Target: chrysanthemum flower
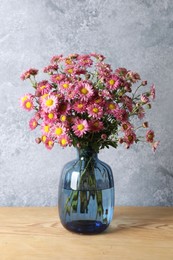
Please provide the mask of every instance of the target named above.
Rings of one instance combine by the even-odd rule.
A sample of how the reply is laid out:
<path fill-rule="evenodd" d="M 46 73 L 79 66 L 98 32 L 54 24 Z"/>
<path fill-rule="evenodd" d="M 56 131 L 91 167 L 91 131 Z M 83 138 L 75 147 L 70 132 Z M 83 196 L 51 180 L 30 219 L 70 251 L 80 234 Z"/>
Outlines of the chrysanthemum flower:
<path fill-rule="evenodd" d="M 42 81 L 37 84 L 37 92 L 41 94 L 41 95 L 48 94 L 52 88 L 52 87 L 48 82 L 47 80 L 43 81 Z"/>
<path fill-rule="evenodd" d="M 44 121 L 41 125 L 41 127 L 42 133 L 46 135 L 47 137 L 50 133 L 51 125 L 45 122 Z"/>
<path fill-rule="evenodd" d="M 75 123 L 72 127 L 73 130 L 76 136 L 81 137 L 89 130 L 89 126 L 87 120 L 80 119 L 76 119 L 78 120 L 75 120 Z"/>
<path fill-rule="evenodd" d="M 63 135 L 67 132 L 66 131 L 65 127 L 61 124 L 59 123 L 60 124 L 56 124 L 56 125 L 52 127 L 51 131 L 51 135 L 57 138 L 61 138 L 59 137 Z"/>
<path fill-rule="evenodd" d="M 119 80 L 118 76 L 114 75 L 111 75 L 107 82 L 107 88 L 110 90 L 114 90 L 118 89 L 121 85 L 120 78 Z"/>
<path fill-rule="evenodd" d="M 54 123 L 56 121 L 57 117 L 56 111 L 51 111 L 47 113 L 43 111 L 41 114 L 41 116 L 45 122 L 50 123 Z"/>
<path fill-rule="evenodd" d="M 31 75 L 34 76 L 38 74 L 38 70 L 34 68 L 32 68 L 24 72 L 21 76 L 22 81 L 23 80 L 27 80 L 26 79 L 30 78 Z"/>
<path fill-rule="evenodd" d="M 29 124 L 30 129 L 33 130 L 38 126 L 38 123 L 35 118 L 31 118 L 33 119 L 30 119 Z"/>
<path fill-rule="evenodd" d="M 55 74 L 53 75 L 52 75 L 50 79 L 51 79 L 52 82 L 56 84 L 59 83 L 67 77 L 63 74 Z"/>
<path fill-rule="evenodd" d="M 133 129 L 133 127 L 131 123 L 127 121 L 123 121 L 125 122 L 122 122 L 121 127 L 122 131 L 124 131 L 125 132 Z"/>
<path fill-rule="evenodd" d="M 52 65 L 49 65 L 43 69 L 43 72 L 46 73 L 52 74 L 56 71 L 58 70 L 58 65 L 56 64 Z"/>
<path fill-rule="evenodd" d="M 60 55 L 56 55 L 52 57 L 50 63 L 51 61 L 51 64 L 57 63 L 63 60 L 63 55 L 62 54 Z"/>
<path fill-rule="evenodd" d="M 82 114 L 82 113 L 86 112 L 86 103 L 81 101 L 78 101 L 74 103 L 73 108 L 75 111 Z"/>
<path fill-rule="evenodd" d="M 96 104 L 92 104 L 87 107 L 87 108 L 89 116 L 90 116 L 94 118 L 100 119 L 103 115 L 103 108 L 100 106 Z"/>
<path fill-rule="evenodd" d="M 94 132 L 98 132 L 102 130 L 103 130 L 104 126 L 103 127 L 103 122 L 98 120 L 90 120 L 89 123 L 89 131 Z"/>
<path fill-rule="evenodd" d="M 47 138 L 45 142 L 45 147 L 49 150 L 51 150 L 52 149 L 54 145 L 54 141 L 49 138 Z"/>
<path fill-rule="evenodd" d="M 150 95 L 154 101 L 155 98 L 155 85 L 153 83 L 150 90 Z"/>
<path fill-rule="evenodd" d="M 126 144 L 127 146 L 125 147 L 129 148 L 131 144 L 132 145 L 136 139 L 136 133 L 135 135 L 134 131 L 130 130 L 125 132 L 125 138 L 124 136 L 123 140 Z"/>
<path fill-rule="evenodd" d="M 22 104 L 22 108 L 26 109 L 25 110 L 29 111 L 33 110 L 34 106 L 33 101 L 32 99 L 26 99 Z"/>
<path fill-rule="evenodd" d="M 118 104 L 117 104 L 114 102 L 108 101 L 106 104 L 106 113 L 113 115 L 115 115 L 117 111 L 119 108 Z"/>
<path fill-rule="evenodd" d="M 92 97 L 93 93 L 93 91 L 92 87 L 89 83 L 85 82 L 79 82 L 79 83 L 76 89 L 76 92 L 79 96 L 82 101 L 88 101 L 89 98 Z"/>
<path fill-rule="evenodd" d="M 91 67 L 93 63 L 92 58 L 91 60 L 90 55 L 80 55 L 77 57 L 78 63 L 81 67 Z"/>
<path fill-rule="evenodd" d="M 63 134 L 65 135 L 61 135 L 58 141 L 58 142 L 62 147 L 66 147 L 67 145 L 71 145 L 71 141 L 69 137 L 67 136 L 69 135 Z"/>
<path fill-rule="evenodd" d="M 72 83 L 68 81 L 61 81 L 60 85 L 59 83 L 59 88 L 60 92 L 62 92 L 64 94 L 68 93 L 69 91 L 72 87 Z"/>
<path fill-rule="evenodd" d="M 148 130 L 146 133 L 146 141 L 150 143 L 153 143 L 155 135 L 153 130 Z"/>
<path fill-rule="evenodd" d="M 55 109 L 57 105 L 58 101 L 57 97 L 54 95 L 51 94 L 42 99 L 41 104 L 42 107 L 45 112 L 49 112 Z"/>

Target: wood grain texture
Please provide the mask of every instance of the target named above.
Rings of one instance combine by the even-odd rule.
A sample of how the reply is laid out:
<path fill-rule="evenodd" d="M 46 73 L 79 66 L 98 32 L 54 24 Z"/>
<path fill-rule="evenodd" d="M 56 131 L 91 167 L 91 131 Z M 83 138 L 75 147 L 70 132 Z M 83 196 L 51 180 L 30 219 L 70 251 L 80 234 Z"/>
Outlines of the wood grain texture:
<path fill-rule="evenodd" d="M 116 207 L 113 221 L 107 231 L 98 235 L 81 235 L 69 232 L 62 227 L 58 218 L 57 209 L 48 207 L 30 208 L 7 208 L 0 208 L 0 260 L 77 260 L 89 260 L 87 259 L 100 260 L 104 259 L 107 260 L 119 259 L 126 260 L 151 260 L 173 260 L 173 208 L 163 207 Z"/>

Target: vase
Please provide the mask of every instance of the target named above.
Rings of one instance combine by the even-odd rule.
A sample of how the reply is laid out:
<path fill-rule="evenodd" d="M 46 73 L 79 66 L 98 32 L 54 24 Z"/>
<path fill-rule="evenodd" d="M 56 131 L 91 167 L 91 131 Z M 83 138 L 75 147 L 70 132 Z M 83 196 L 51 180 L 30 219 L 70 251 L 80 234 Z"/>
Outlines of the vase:
<path fill-rule="evenodd" d="M 99 233 L 107 229 L 113 217 L 114 207 L 114 183 L 112 171 L 110 167 L 104 162 L 98 159 L 98 154 L 88 147 L 84 149 L 77 149 L 77 159 L 69 162 L 64 167 L 61 174 L 59 185 L 58 203 L 59 215 L 62 225 L 68 230 L 74 232 L 86 234 L 94 234 Z"/>

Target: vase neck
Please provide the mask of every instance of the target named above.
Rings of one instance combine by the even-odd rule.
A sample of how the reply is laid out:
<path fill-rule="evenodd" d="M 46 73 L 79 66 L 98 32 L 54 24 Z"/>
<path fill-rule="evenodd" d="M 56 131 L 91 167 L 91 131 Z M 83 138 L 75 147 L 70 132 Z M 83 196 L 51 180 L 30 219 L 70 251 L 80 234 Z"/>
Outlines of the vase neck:
<path fill-rule="evenodd" d="M 84 148 L 81 148 L 83 149 L 79 148 L 77 150 L 77 154 L 79 158 L 86 157 L 92 158 L 91 157 L 94 159 L 97 159 L 98 157 L 98 153 L 95 152 L 92 148 L 88 147 Z"/>

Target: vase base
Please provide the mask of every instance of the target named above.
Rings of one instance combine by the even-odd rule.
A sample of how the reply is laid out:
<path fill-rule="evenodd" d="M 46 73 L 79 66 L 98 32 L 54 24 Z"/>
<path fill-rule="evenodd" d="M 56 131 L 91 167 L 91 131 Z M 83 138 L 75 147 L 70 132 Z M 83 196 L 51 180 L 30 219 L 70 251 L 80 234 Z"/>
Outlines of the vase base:
<path fill-rule="evenodd" d="M 66 229 L 76 233 L 87 234 L 97 234 L 102 232 L 110 225 L 108 224 L 103 224 L 103 223 L 99 221 L 81 220 L 77 220 L 79 221 L 74 221 L 68 222 L 62 225 L 66 228 Z"/>

